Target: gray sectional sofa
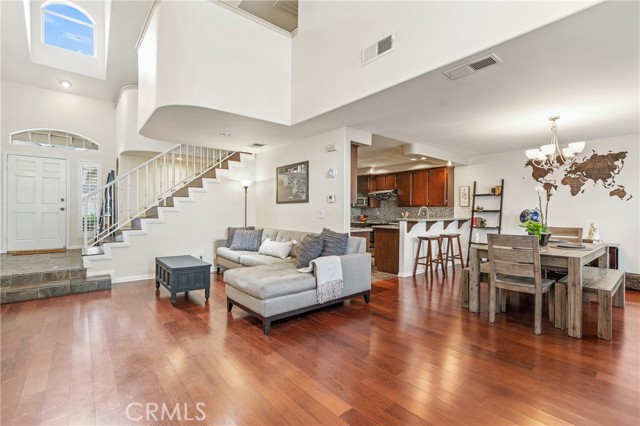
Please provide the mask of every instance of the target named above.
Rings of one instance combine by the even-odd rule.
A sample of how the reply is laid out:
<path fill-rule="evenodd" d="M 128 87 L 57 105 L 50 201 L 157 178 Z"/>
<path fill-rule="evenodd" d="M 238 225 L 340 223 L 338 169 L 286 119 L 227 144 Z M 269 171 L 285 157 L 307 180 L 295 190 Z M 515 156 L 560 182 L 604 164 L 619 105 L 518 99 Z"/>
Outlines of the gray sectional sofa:
<path fill-rule="evenodd" d="M 218 272 L 223 268 L 228 312 L 236 305 L 262 321 L 264 335 L 269 334 L 271 322 L 280 319 L 341 302 L 354 297 L 363 296 L 366 303 L 370 301 L 371 279 L 371 256 L 366 251 L 366 239 L 349 236 L 347 253 L 340 257 L 343 275 L 344 285 L 340 298 L 321 304 L 317 303 L 316 280 L 312 273 L 302 273 L 297 271 L 295 260 L 297 252 L 295 243 L 289 259 L 283 259 L 259 254 L 255 252 L 235 251 L 226 247 L 226 240 L 215 240 L 214 245 Z M 265 228 L 263 232 L 262 241 L 269 238 L 275 241 L 300 241 L 309 233 Z"/>

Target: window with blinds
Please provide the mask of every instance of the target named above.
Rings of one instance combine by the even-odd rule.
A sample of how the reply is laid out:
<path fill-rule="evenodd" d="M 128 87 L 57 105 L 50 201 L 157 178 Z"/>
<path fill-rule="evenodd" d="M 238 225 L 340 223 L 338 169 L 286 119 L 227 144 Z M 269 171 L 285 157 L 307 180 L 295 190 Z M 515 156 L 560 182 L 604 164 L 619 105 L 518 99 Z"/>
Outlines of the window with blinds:
<path fill-rule="evenodd" d="M 80 200 L 97 190 L 100 185 L 101 170 L 100 163 L 94 162 L 88 162 L 80 161 Z M 81 212 L 80 214 L 81 220 L 80 228 L 83 233 L 86 227 L 86 231 L 96 231 L 98 223 L 99 194 L 94 194 L 86 204 L 86 209 L 80 204 Z"/>

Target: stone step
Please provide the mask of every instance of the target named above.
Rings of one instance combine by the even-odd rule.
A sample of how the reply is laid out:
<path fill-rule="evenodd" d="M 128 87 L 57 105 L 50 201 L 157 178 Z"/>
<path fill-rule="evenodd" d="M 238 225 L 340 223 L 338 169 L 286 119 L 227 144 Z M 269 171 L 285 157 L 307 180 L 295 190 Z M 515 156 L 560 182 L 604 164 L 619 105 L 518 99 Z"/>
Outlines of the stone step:
<path fill-rule="evenodd" d="M 0 304 L 11 303 L 60 296 L 96 291 L 111 290 L 111 279 L 109 275 L 101 275 L 97 276 L 71 279 L 65 279 L 46 282 L 17 287 L 3 287 L 0 296 Z"/>
<path fill-rule="evenodd" d="M 0 281 L 0 286 L 2 289 L 9 288 L 23 288 L 55 281 L 75 279 L 81 279 L 86 277 L 86 270 L 81 267 L 79 268 L 61 268 L 53 270 L 8 274 L 3 274 Z"/>

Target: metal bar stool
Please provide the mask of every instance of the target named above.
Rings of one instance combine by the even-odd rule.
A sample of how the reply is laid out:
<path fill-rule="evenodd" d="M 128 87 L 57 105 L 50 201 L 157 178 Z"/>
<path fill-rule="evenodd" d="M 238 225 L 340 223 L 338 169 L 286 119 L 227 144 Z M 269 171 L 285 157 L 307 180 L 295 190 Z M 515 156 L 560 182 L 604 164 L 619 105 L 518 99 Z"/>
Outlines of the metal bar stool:
<path fill-rule="evenodd" d="M 465 268 L 465 264 L 462 255 L 462 251 L 460 238 L 460 234 L 456 233 L 449 234 L 441 234 L 440 236 L 443 240 L 443 245 L 446 241 L 446 248 L 444 252 L 444 267 L 448 269 L 448 264 L 451 259 L 452 267 L 455 274 L 455 259 L 459 259 L 461 263 L 461 268 Z M 458 254 L 455 254 L 454 240 L 457 240 Z"/>
<path fill-rule="evenodd" d="M 430 272 L 431 279 L 433 279 L 433 275 L 434 263 L 436 266 L 436 274 L 438 264 L 441 266 L 444 276 L 446 276 L 446 272 L 444 260 L 444 256 L 442 250 L 442 237 L 438 235 L 432 236 L 418 236 L 418 244 L 413 272 L 413 276 L 416 276 L 417 266 L 420 265 L 426 265 L 425 275 L 428 269 Z M 427 252 L 425 256 L 420 256 L 422 241 L 426 241 L 427 248 Z M 437 251 L 434 256 L 434 250 L 432 246 L 433 241 L 437 243 Z M 425 262 L 419 262 L 425 258 Z"/>

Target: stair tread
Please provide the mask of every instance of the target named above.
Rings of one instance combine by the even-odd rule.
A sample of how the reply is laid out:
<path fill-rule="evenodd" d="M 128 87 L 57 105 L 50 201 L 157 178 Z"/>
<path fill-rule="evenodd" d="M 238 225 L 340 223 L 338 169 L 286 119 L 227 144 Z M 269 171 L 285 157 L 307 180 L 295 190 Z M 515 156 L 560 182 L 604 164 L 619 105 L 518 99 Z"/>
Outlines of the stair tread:
<path fill-rule="evenodd" d="M 50 281 L 23 285 L 16 287 L 7 287 L 3 288 L 3 291 L 8 292 L 18 292 L 23 291 L 29 289 L 35 289 L 53 287 L 64 285 L 77 286 L 89 282 L 100 281 L 108 279 L 110 280 L 110 275 L 102 275 L 98 276 L 95 276 L 83 278 L 78 278 L 59 280 Z"/>

